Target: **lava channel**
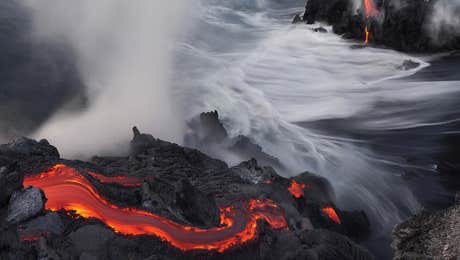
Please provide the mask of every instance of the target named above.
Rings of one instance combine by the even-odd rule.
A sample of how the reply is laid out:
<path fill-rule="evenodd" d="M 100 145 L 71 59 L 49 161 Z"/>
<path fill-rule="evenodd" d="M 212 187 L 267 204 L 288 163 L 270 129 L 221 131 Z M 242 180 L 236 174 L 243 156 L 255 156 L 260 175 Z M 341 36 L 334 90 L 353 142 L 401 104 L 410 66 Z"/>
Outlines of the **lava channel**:
<path fill-rule="evenodd" d="M 283 211 L 277 204 L 270 200 L 241 200 L 238 204 L 220 209 L 221 225 L 210 229 L 205 229 L 182 225 L 152 213 L 134 208 L 122 208 L 111 203 L 96 191 L 89 181 L 75 169 L 59 164 L 39 174 L 25 177 L 23 186 L 34 186 L 43 190 L 47 198 L 46 209 L 54 211 L 62 209 L 75 212 L 85 218 L 95 218 L 100 220 L 115 231 L 125 235 L 150 235 L 158 237 L 183 251 L 196 250 L 214 250 L 222 252 L 236 245 L 240 245 L 257 238 L 257 232 L 258 220 L 265 220 L 273 229 L 280 229 L 287 228 L 287 223 Z"/>
<path fill-rule="evenodd" d="M 92 177 L 102 183 L 115 184 L 126 187 L 137 187 L 141 186 L 144 180 L 143 178 L 126 176 L 113 176 L 111 177 L 105 176 L 101 174 L 89 171 L 87 173 Z"/>

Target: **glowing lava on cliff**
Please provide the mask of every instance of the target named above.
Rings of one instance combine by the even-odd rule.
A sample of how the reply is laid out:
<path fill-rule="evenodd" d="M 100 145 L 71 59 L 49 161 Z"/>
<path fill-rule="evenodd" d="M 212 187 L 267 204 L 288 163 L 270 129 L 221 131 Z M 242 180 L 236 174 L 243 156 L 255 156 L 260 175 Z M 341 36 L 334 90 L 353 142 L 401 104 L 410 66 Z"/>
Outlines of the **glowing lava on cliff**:
<path fill-rule="evenodd" d="M 371 17 L 379 13 L 379 12 L 375 7 L 373 1 L 374 0 L 362 0 L 365 2 L 363 2 L 365 14 L 366 23 L 365 30 L 365 44 L 368 44 L 370 35 L 368 23 L 369 23 L 370 16 Z"/>
<path fill-rule="evenodd" d="M 43 190 L 47 198 L 46 209 L 56 211 L 62 209 L 75 212 L 85 218 L 97 218 L 119 233 L 127 235 L 153 235 L 184 251 L 201 249 L 222 252 L 234 246 L 253 240 L 257 237 L 258 220 L 264 220 L 274 229 L 287 228 L 287 223 L 283 211 L 277 204 L 270 200 L 242 200 L 235 205 L 220 208 L 221 226 L 207 229 L 181 225 L 165 218 L 146 211 L 134 208 L 122 208 L 110 202 L 101 195 L 97 191 L 86 178 L 75 169 L 59 164 L 37 175 L 25 177 L 23 186 L 34 186 Z"/>
<path fill-rule="evenodd" d="M 298 181 L 292 180 L 289 187 L 288 188 L 289 192 L 296 198 L 300 198 L 304 196 L 304 189 L 307 187 L 305 186 L 307 185 L 303 184 L 296 182 Z"/>
<path fill-rule="evenodd" d="M 322 208 L 322 212 L 326 214 L 331 220 L 337 224 L 341 224 L 341 221 L 339 217 L 334 208 L 330 207 L 324 207 L 326 208 Z"/>

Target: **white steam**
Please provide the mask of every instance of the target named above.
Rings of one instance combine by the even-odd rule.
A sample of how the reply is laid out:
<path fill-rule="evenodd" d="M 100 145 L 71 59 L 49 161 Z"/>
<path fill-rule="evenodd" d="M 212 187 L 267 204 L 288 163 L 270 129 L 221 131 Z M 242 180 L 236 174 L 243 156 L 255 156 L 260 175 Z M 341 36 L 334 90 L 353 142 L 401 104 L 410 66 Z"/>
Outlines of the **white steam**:
<path fill-rule="evenodd" d="M 65 111 L 60 111 L 35 133 L 36 138 L 48 138 L 66 157 L 87 156 L 99 153 L 120 153 L 125 151 L 117 149 L 117 145 L 126 144 L 131 137 L 130 126 L 137 125 L 142 131 L 151 133 L 158 137 L 177 142 L 181 142 L 182 118 L 175 110 L 169 87 L 169 70 L 171 63 L 171 47 L 180 22 L 185 1 L 181 0 L 168 1 L 136 0 L 129 1 L 121 0 L 28 0 L 23 2 L 25 6 L 30 8 L 33 14 L 36 36 L 45 41 L 62 41 L 71 45 L 78 56 L 78 66 L 88 90 L 89 105 L 84 112 L 71 114 Z"/>
<path fill-rule="evenodd" d="M 460 0 L 438 0 L 434 5 L 433 12 L 428 25 L 428 29 L 433 40 L 441 44 L 454 38 L 460 36 Z"/>

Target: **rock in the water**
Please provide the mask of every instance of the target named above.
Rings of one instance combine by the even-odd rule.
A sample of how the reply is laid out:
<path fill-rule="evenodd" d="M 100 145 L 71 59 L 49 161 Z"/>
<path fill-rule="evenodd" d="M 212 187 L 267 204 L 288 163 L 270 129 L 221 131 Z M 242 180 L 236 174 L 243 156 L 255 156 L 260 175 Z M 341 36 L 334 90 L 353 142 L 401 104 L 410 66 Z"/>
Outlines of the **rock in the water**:
<path fill-rule="evenodd" d="M 222 159 L 230 157 L 234 157 L 238 158 L 237 162 L 248 160 L 254 158 L 262 165 L 271 166 L 280 169 L 284 169 L 284 167 L 279 160 L 263 151 L 262 147 L 254 143 L 251 139 L 246 136 L 241 135 L 234 137 L 229 136 L 221 120 L 217 111 L 212 111 L 214 112 L 203 113 L 198 117 L 193 119 L 188 123 L 189 129 L 188 133 L 185 138 L 186 145 L 200 150 L 207 154 L 211 154 L 215 157 Z"/>
<path fill-rule="evenodd" d="M 7 221 L 10 223 L 15 224 L 29 219 L 37 215 L 44 210 L 44 205 L 46 200 L 41 190 L 37 188 L 33 187 L 29 187 L 23 190 L 15 192 L 12 196 L 9 203 Z"/>
<path fill-rule="evenodd" d="M 395 255 L 395 259 L 407 260 L 424 259 L 460 259 L 460 203 L 447 209 L 435 213 L 425 212 L 421 212 L 405 222 L 396 226 L 393 231 L 393 241 L 392 245 Z"/>
<path fill-rule="evenodd" d="M 13 165 L 10 165 L 6 166 L 0 167 L 0 207 L 4 206 L 10 199 L 13 192 L 22 188 L 23 176 L 22 174 L 15 170 L 15 166 Z"/>
<path fill-rule="evenodd" d="M 405 70 L 410 70 L 416 68 L 420 66 L 420 63 L 416 62 L 412 60 L 405 60 L 401 65 L 397 67 L 397 69 L 407 71 Z"/>
<path fill-rule="evenodd" d="M 328 32 L 327 29 L 326 29 L 323 27 L 318 27 L 313 29 L 314 32 L 327 33 Z"/>

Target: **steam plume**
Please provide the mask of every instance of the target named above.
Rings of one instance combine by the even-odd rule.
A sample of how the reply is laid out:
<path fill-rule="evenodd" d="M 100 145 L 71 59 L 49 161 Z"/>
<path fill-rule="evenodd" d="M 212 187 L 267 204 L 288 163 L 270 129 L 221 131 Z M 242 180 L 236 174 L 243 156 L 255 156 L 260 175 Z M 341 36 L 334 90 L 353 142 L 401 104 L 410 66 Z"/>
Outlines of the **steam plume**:
<path fill-rule="evenodd" d="M 120 0 L 81 0 L 77 1 L 67 0 L 26 0 L 23 5 L 31 9 L 34 19 L 36 37 L 45 41 L 64 41 L 71 44 L 78 56 L 78 66 L 87 87 L 89 105 L 83 112 L 71 114 L 67 111 L 61 111 L 55 115 L 40 129 L 34 134 L 38 138 L 45 137 L 58 147 L 65 157 L 73 157 L 81 155 L 88 156 L 97 153 L 113 153 L 117 144 L 126 143 L 130 137 L 130 127 L 134 125 L 161 138 L 179 142 L 182 135 L 181 117 L 174 109 L 169 87 L 170 47 L 179 24 L 185 0 L 168 1 L 134 0 L 130 1 Z"/>

